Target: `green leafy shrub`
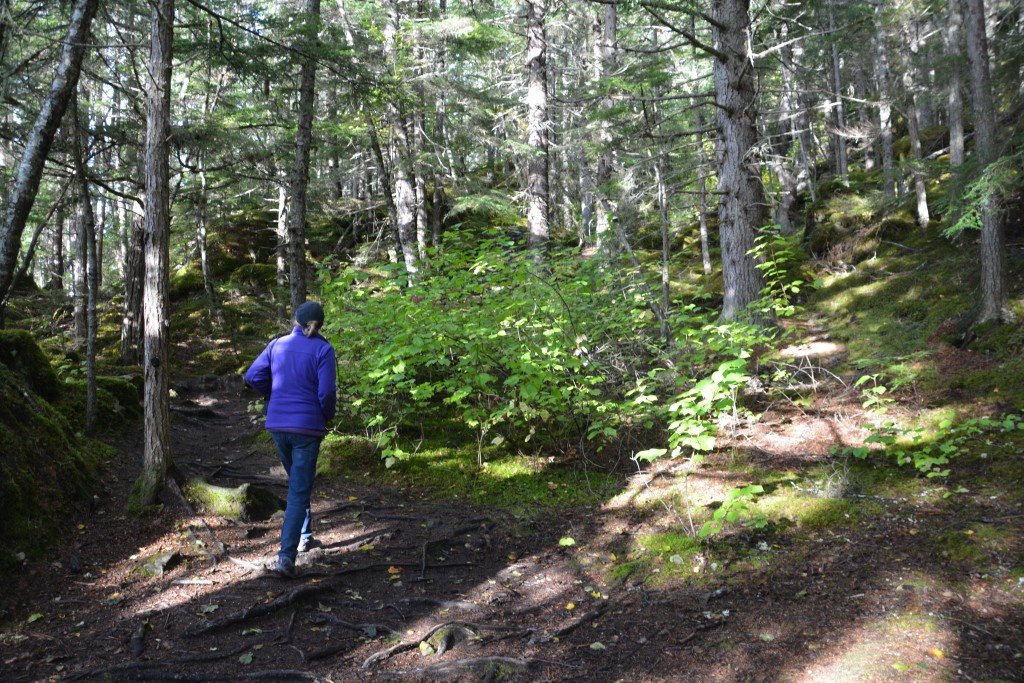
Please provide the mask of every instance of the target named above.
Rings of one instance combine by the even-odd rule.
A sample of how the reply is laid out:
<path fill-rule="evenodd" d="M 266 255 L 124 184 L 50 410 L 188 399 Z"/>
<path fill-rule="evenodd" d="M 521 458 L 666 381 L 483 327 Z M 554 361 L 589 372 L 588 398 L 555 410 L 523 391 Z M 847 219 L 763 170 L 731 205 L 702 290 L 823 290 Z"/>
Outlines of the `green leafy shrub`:
<path fill-rule="evenodd" d="M 618 408 L 626 375 L 651 355 L 645 306 L 632 289 L 610 290 L 611 280 L 594 261 L 554 257 L 542 268 L 506 240 L 492 239 L 471 245 L 454 232 L 449 245 L 430 259 L 430 266 L 413 288 L 403 289 L 404 271 L 398 267 L 380 284 L 351 269 L 336 279 L 325 275 L 322 290 L 329 323 L 326 332 L 340 353 L 340 385 L 352 393 L 350 403 L 359 414 L 357 420 L 378 434 L 386 461 L 390 464 L 405 456 L 395 437 L 402 426 L 415 426 L 453 414 L 476 435 L 478 466 L 485 446 L 510 442 L 518 449 L 540 444 L 612 437 L 624 419 Z"/>

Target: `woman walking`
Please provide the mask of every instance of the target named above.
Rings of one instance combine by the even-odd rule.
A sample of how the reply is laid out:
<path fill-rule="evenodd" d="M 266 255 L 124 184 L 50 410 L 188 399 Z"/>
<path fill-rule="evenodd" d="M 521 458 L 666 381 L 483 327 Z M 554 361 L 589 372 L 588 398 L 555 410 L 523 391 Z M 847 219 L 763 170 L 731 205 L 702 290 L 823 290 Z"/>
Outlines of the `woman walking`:
<path fill-rule="evenodd" d="M 284 577 L 293 578 L 298 574 L 295 565 L 297 554 L 321 545 L 312 535 L 310 501 L 320 444 L 336 411 L 336 357 L 334 348 L 318 333 L 324 322 L 324 310 L 318 302 L 305 302 L 296 309 L 294 317 L 295 326 L 291 334 L 271 341 L 245 374 L 245 382 L 267 400 L 266 428 L 271 434 L 288 478 L 287 504 L 281 530 L 280 550 L 273 570 Z"/>

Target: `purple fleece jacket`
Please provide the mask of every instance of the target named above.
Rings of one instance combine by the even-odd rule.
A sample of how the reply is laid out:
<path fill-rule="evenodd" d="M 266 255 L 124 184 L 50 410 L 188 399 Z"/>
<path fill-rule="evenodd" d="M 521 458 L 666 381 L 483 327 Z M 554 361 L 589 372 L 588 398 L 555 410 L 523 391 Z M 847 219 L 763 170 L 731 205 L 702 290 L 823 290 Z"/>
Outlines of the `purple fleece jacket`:
<path fill-rule="evenodd" d="M 269 400 L 265 427 L 270 431 L 287 432 L 322 436 L 326 434 L 326 424 L 336 413 L 336 358 L 333 346 L 318 334 L 307 338 L 300 327 L 296 326 L 291 334 L 274 340 L 265 348 L 245 374 L 245 381 L 260 394 Z"/>

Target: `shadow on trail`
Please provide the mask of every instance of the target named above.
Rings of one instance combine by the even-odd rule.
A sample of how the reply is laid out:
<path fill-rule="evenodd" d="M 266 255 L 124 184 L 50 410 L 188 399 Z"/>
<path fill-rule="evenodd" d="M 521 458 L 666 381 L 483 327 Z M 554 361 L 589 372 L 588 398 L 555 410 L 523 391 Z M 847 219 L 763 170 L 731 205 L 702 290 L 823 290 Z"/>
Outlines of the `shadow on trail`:
<path fill-rule="evenodd" d="M 704 553 L 680 559 L 654 544 L 658 533 L 680 532 L 679 517 L 641 498 L 654 471 L 644 471 L 600 509 L 526 518 L 405 491 L 368 488 L 339 478 L 317 481 L 313 504 L 317 533 L 325 546 L 299 556 L 300 578 L 286 581 L 262 568 L 276 553 L 278 521 L 238 523 L 187 514 L 169 501 L 159 516 L 147 522 L 137 545 L 180 552 L 183 562 L 162 577 L 132 575 L 133 557 L 110 557 L 107 578 L 68 591 L 78 608 L 60 640 L 2 643 L 5 680 L 112 681 L 320 680 L 497 681 L 754 681 L 953 680 L 1019 680 L 1024 634 L 1021 588 L 998 578 L 966 573 L 971 564 L 942 556 L 943 533 L 967 531 L 970 523 L 957 508 L 936 510 L 910 498 L 880 501 L 882 512 L 849 525 L 818 528 L 726 531 Z M 244 462 L 248 473 L 273 484 L 276 459 L 268 445 L 249 453 L 256 428 L 247 418 L 241 395 L 217 394 L 209 416 L 176 416 L 176 448 L 180 462 Z M 1020 518 L 1003 520 L 1011 534 L 1001 550 L 1010 557 L 1022 557 Z M 741 482 L 739 473 L 700 471 L 726 488 Z M 214 481 L 234 486 L 233 469 L 220 469 Z M 771 468 L 771 454 L 750 452 Z"/>

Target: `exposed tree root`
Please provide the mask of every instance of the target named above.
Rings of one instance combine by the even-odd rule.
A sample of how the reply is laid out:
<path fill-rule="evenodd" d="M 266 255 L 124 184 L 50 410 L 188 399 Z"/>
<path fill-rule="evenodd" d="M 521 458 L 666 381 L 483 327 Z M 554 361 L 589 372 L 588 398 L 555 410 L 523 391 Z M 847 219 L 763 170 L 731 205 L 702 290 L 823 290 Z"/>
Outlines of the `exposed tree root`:
<path fill-rule="evenodd" d="M 237 624 L 272 613 L 284 607 L 291 605 L 304 598 L 332 590 L 326 585 L 306 585 L 279 596 L 269 603 L 259 604 L 235 614 L 199 625 L 185 631 L 185 636 L 195 636 Z"/>
<path fill-rule="evenodd" d="M 369 668 L 398 654 L 414 649 L 418 649 L 425 654 L 439 656 L 450 650 L 460 643 L 469 640 L 481 640 L 481 631 L 493 631 L 516 632 L 524 634 L 530 632 L 511 626 L 480 624 L 457 621 L 436 625 L 421 638 L 414 642 L 401 643 L 371 656 L 364 661 L 361 668 Z"/>
<path fill-rule="evenodd" d="M 141 680 L 144 671 L 148 669 L 156 669 L 170 665 L 192 664 L 216 661 L 236 656 L 252 646 L 249 643 L 231 651 L 180 657 L 162 661 L 140 661 L 93 669 L 72 673 L 67 677 L 67 681 L 87 680 L 91 678 L 101 678 L 105 680 L 120 680 L 114 674 L 130 672 L 140 672 L 132 675 L 135 680 Z M 179 680 L 173 678 L 171 674 L 163 674 L 167 680 Z"/>
<path fill-rule="evenodd" d="M 295 670 L 269 670 L 260 672 L 217 674 L 184 674 L 158 671 L 142 672 L 133 680 L 144 681 L 182 681 L 188 683 L 204 683 L 210 681 L 254 681 L 261 680 L 278 682 L 303 681 L 313 681 L 317 679 L 316 675 L 310 672 Z"/>
<path fill-rule="evenodd" d="M 375 637 L 382 634 L 390 634 L 395 633 L 394 629 L 384 624 L 354 624 L 340 619 L 332 615 L 324 614 L 317 614 L 310 617 L 309 621 L 314 624 L 319 624 L 328 623 L 332 625 L 341 627 L 349 630 L 362 632 L 367 637 Z"/>

